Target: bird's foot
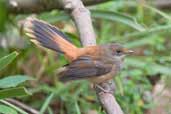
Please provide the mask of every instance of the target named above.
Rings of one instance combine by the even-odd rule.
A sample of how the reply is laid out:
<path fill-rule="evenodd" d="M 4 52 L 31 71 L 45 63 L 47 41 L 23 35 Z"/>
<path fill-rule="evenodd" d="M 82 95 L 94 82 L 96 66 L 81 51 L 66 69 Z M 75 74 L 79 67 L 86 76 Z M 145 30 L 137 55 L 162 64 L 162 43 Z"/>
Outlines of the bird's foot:
<path fill-rule="evenodd" d="M 113 92 L 109 90 L 104 89 L 103 87 L 97 84 L 93 85 L 96 87 L 94 88 L 97 88 L 105 93 L 108 93 L 113 94 Z"/>

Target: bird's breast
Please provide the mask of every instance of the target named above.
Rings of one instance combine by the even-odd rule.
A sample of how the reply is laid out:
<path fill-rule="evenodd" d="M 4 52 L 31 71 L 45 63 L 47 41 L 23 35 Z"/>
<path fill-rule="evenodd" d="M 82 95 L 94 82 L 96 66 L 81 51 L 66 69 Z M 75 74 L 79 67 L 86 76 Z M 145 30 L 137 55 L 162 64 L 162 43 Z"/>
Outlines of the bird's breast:
<path fill-rule="evenodd" d="M 98 84 L 103 82 L 107 82 L 106 81 L 111 79 L 116 76 L 117 72 L 118 72 L 115 66 L 115 64 L 112 69 L 109 73 L 99 76 L 96 76 L 92 78 L 87 79 L 90 81 L 90 82 Z"/>

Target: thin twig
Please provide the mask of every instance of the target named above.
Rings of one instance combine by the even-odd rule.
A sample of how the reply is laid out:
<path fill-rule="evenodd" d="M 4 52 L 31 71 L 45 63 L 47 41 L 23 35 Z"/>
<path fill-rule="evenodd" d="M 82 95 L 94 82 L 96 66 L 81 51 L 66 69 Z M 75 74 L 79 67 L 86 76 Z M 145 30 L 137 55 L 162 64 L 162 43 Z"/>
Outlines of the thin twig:
<path fill-rule="evenodd" d="M 23 103 L 14 99 L 9 99 L 11 98 L 5 100 L 18 107 L 19 107 L 27 112 L 29 112 L 29 114 L 39 114 L 39 111 L 36 110 L 31 107 L 30 107 Z"/>
<path fill-rule="evenodd" d="M 68 11 L 70 11 L 76 25 L 80 35 L 80 39 L 84 47 L 85 46 L 96 45 L 96 41 L 95 34 L 93 29 L 92 22 L 90 17 L 90 13 L 88 9 L 84 7 L 84 6 L 81 0 L 63 0 L 64 6 L 64 8 Z M 112 93 L 106 93 L 100 89 L 96 88 L 95 88 L 97 95 L 97 96 L 101 103 L 103 107 L 107 114 L 123 114 L 123 113 L 120 107 L 116 101 Z M 114 92 L 114 82 L 111 80 L 105 83 L 101 83 L 100 86 L 104 89 L 108 91 L 109 89 L 112 92 Z"/>

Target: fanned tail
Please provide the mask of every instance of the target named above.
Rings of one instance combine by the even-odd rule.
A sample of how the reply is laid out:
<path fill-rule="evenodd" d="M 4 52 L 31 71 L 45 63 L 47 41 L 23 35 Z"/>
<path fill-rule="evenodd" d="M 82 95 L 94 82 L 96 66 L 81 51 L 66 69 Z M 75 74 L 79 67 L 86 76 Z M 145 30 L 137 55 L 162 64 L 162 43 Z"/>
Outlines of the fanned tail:
<path fill-rule="evenodd" d="M 26 35 L 29 35 L 27 36 L 31 37 L 31 41 L 32 41 L 37 44 L 37 43 L 45 47 L 55 51 L 58 52 L 65 54 L 68 58 L 74 58 L 78 55 L 76 53 L 78 49 L 79 48 L 75 47 L 71 42 L 70 44 L 68 37 L 64 34 L 58 29 L 54 26 L 50 25 L 47 23 L 43 21 L 33 18 L 27 18 L 23 25 L 23 29 Z"/>

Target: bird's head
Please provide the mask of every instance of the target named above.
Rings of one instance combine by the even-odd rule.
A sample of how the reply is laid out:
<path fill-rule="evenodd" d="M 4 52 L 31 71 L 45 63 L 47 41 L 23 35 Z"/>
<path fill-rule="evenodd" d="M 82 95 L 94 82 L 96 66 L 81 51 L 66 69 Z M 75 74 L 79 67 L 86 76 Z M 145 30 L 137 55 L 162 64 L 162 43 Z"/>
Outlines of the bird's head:
<path fill-rule="evenodd" d="M 120 44 L 116 43 L 111 43 L 110 45 L 110 49 L 112 54 L 114 57 L 115 58 L 122 59 L 127 55 L 129 55 L 133 53 L 134 51 L 128 49 L 124 47 Z"/>

